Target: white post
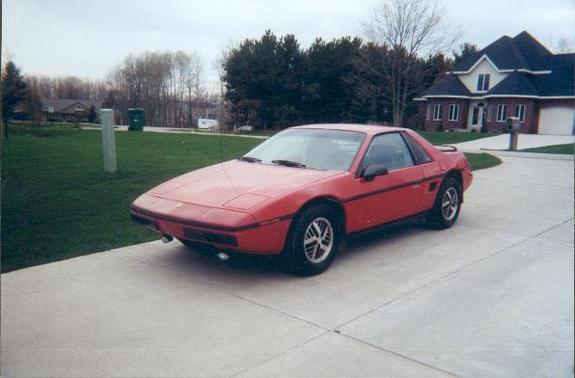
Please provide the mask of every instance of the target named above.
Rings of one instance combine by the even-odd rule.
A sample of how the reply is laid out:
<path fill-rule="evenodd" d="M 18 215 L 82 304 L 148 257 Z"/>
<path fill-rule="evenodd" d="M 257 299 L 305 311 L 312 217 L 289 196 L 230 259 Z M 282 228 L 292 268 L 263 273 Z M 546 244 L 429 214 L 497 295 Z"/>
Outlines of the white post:
<path fill-rule="evenodd" d="M 104 168 L 105 172 L 111 173 L 115 173 L 117 171 L 116 150 L 115 146 L 114 123 L 114 113 L 112 109 L 101 109 L 100 116 L 102 127 L 103 158 L 104 162 Z"/>

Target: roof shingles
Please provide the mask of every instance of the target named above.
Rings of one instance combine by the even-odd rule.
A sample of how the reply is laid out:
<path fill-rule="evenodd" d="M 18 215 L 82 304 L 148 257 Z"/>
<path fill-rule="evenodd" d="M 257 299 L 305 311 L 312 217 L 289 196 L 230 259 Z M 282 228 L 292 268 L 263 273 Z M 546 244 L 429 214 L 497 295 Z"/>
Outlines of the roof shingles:
<path fill-rule="evenodd" d="M 494 63 L 499 70 L 513 70 L 508 76 L 487 92 L 484 96 L 537 96 L 542 97 L 575 96 L 575 54 L 553 54 L 527 32 L 523 32 L 512 38 L 505 36 L 500 38 L 488 46 L 464 60 L 455 66 L 453 72 L 468 72 L 484 54 Z M 471 94 L 455 74 L 448 74 L 444 78 L 422 93 L 417 97 L 452 96 L 465 96 L 472 97 L 480 94 Z M 537 70 L 539 74 L 533 74 Z"/>

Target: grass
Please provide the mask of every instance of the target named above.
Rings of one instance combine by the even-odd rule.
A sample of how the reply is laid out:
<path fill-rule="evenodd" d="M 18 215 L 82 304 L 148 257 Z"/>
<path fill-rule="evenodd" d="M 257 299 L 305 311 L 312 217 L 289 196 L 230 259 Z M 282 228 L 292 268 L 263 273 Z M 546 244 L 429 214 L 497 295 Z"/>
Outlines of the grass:
<path fill-rule="evenodd" d="M 560 154 L 564 154 L 571 155 L 575 154 L 575 144 L 572 143 L 568 144 L 564 144 L 547 146 L 543 147 L 531 148 L 520 150 L 520 152 L 528 152 L 543 153 Z"/>
<path fill-rule="evenodd" d="M 493 133 L 462 132 L 439 132 L 419 131 L 418 133 L 425 138 L 431 143 L 435 145 L 447 145 L 461 143 L 493 136 L 498 135 Z"/>
<path fill-rule="evenodd" d="M 131 202 L 144 191 L 176 175 L 220 161 L 220 138 L 209 136 L 195 135 L 117 132 L 116 136 L 119 171 L 112 175 L 102 172 L 101 132 L 76 130 L 71 126 L 60 125 L 49 128 L 13 127 L 9 140 L 2 147 L 2 272 L 154 239 L 156 235 L 132 223 L 127 210 Z M 261 141 L 247 138 L 223 138 L 223 159 L 237 157 Z"/>
<path fill-rule="evenodd" d="M 128 214 L 129 205 L 139 195 L 153 186 L 182 173 L 238 156 L 260 143 L 260 139 L 227 137 L 222 139 L 209 135 L 117 132 L 116 136 L 119 171 L 113 175 L 104 173 L 101 152 L 101 133 L 96 130 L 79 130 L 68 124 L 56 124 L 44 127 L 16 124 L 11 129 L 10 138 L 2 144 L 2 215 L 1 219 L 2 273 L 26 267 L 156 239 L 157 235 L 133 223 Z M 487 154 L 468 154 L 472 169 L 482 169 L 499 163 L 498 159 Z M 452 133 L 425 133 L 426 137 L 444 144 L 444 135 L 450 138 Z M 220 142 L 224 153 L 220 157 Z"/>
<path fill-rule="evenodd" d="M 465 153 L 465 157 L 466 156 L 470 164 L 472 171 L 475 171 L 490 168 L 497 165 L 501 164 L 501 160 L 494 156 L 487 153 Z"/>

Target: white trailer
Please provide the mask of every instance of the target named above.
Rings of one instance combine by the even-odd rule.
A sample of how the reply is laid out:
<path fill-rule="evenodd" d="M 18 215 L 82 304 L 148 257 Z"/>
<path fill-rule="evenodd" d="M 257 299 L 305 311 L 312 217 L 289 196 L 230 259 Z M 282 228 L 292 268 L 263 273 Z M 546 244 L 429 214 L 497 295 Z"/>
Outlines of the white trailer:
<path fill-rule="evenodd" d="M 198 126 L 197 124 L 198 129 L 204 129 L 213 130 L 218 128 L 218 120 L 214 119 L 200 118 L 198 120 Z"/>

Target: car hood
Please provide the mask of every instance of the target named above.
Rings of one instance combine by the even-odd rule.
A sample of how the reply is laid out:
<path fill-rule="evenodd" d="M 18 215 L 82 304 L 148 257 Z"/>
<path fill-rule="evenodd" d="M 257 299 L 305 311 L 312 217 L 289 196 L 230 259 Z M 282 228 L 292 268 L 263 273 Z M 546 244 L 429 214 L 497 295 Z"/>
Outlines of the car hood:
<path fill-rule="evenodd" d="M 266 164 L 252 163 L 235 160 L 204 168 L 182 175 L 164 183 L 150 190 L 148 194 L 173 201 L 212 207 L 220 207 L 241 210 L 247 210 L 274 198 L 280 197 L 288 193 L 318 181 L 344 173 L 340 171 L 322 171 Z"/>

